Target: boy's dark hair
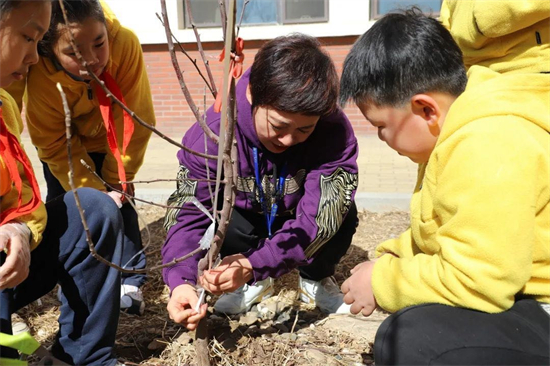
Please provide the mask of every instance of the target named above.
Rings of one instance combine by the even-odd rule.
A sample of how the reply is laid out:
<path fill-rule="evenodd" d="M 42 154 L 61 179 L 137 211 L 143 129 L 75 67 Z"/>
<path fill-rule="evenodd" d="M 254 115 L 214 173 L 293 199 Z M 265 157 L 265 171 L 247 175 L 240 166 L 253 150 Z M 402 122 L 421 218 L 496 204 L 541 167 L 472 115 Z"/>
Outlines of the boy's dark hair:
<path fill-rule="evenodd" d="M 101 22 L 105 23 L 105 18 L 103 10 L 98 0 L 63 0 L 63 4 L 67 15 L 69 23 L 82 23 L 89 18 L 93 18 Z M 60 35 L 59 29 L 59 25 L 64 25 L 65 21 L 61 7 L 58 1 L 52 1 L 52 10 L 50 26 L 43 39 L 39 44 L 38 50 L 40 55 L 50 57 L 54 57 L 53 47 L 58 40 Z"/>
<path fill-rule="evenodd" d="M 330 56 L 320 48 L 321 44 L 316 38 L 302 34 L 295 34 L 276 38 L 263 45 L 256 55 L 250 72 L 250 88 L 252 100 L 252 108 L 263 106 L 268 106 L 280 111 L 315 116 L 321 116 L 329 114 L 337 108 L 338 92 L 338 76 Z"/>
<path fill-rule="evenodd" d="M 353 99 L 355 103 L 368 102 L 380 106 L 402 106 L 417 94 L 429 92 L 445 92 L 457 97 L 464 91 L 467 79 L 461 51 L 449 32 L 437 20 L 425 15 L 417 7 L 398 13 L 387 14 L 380 19 L 356 41 L 345 60 L 341 79 L 340 102 L 344 106 L 349 99 Z"/>

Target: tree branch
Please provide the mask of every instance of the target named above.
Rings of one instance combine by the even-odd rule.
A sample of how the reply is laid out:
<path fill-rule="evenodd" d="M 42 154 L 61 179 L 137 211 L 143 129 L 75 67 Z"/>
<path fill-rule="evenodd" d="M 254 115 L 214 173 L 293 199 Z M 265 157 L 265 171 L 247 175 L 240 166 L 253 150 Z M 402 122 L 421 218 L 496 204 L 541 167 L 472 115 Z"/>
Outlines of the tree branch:
<path fill-rule="evenodd" d="M 172 64 L 182 91 L 188 104 L 196 119 L 199 123 L 204 132 L 210 137 L 213 141 L 218 142 L 218 138 L 208 126 L 204 123 L 203 123 L 200 115 L 199 110 L 194 102 L 190 93 L 184 81 L 182 72 L 174 50 L 174 45 L 172 41 L 170 27 L 166 9 L 166 0 L 161 0 L 161 8 L 167 42 L 169 51 L 171 58 Z"/>
<path fill-rule="evenodd" d="M 105 92 L 108 97 L 125 111 L 137 122 L 142 126 L 150 130 L 166 141 L 194 155 L 214 160 L 218 158 L 216 156 L 208 155 L 197 152 L 173 140 L 159 131 L 154 127 L 144 121 L 112 94 L 104 84 L 92 71 L 84 59 L 77 46 L 72 31 L 69 26 L 69 22 L 63 2 L 63 0 L 58 0 L 60 5 L 68 32 L 71 46 L 77 58 L 81 64 L 86 70 L 88 74 Z"/>
<path fill-rule="evenodd" d="M 200 51 L 206 66 L 207 66 L 207 71 L 212 84 L 212 87 L 206 79 L 202 72 L 198 66 L 196 59 L 193 59 L 183 47 L 183 45 L 177 39 L 169 27 L 171 36 L 178 46 L 180 50 L 189 60 L 193 64 L 195 68 L 206 85 L 209 89 L 214 98 L 216 97 L 217 93 L 213 78 L 211 76 L 211 71 L 209 67 L 208 61 L 204 60 L 205 56 L 202 53 L 202 45 L 201 43 Z M 155 13 L 161 23 L 165 28 L 165 24 L 161 17 L 158 13 Z"/>

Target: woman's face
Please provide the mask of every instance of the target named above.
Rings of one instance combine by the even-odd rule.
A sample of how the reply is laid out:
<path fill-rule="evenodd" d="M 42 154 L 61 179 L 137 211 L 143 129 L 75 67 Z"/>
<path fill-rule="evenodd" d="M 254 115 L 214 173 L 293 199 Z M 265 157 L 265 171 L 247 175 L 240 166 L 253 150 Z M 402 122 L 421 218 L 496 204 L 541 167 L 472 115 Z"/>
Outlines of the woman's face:
<path fill-rule="evenodd" d="M 273 153 L 282 153 L 290 147 L 305 141 L 313 132 L 320 117 L 318 116 L 308 116 L 296 113 L 291 113 L 279 111 L 266 107 L 257 107 L 254 111 L 253 115 L 256 132 L 259 139 L 264 147 Z"/>
<path fill-rule="evenodd" d="M 90 17 L 81 23 L 72 23 L 69 27 L 73 35 L 79 51 L 95 75 L 98 76 L 103 72 L 109 60 L 109 44 L 107 31 L 105 23 L 94 18 Z M 87 80 L 91 79 L 76 56 L 70 42 L 70 35 L 67 28 L 62 24 L 59 29 L 59 38 L 53 47 L 53 51 L 58 61 L 65 70 L 69 73 Z"/>
<path fill-rule="evenodd" d="M 2 15 L 0 19 L 0 87 L 5 88 L 15 81 L 23 79 L 28 72 L 30 66 L 38 62 L 37 44 L 42 38 L 49 27 L 51 12 L 51 3 L 46 1 L 23 1 L 7 13 Z"/>

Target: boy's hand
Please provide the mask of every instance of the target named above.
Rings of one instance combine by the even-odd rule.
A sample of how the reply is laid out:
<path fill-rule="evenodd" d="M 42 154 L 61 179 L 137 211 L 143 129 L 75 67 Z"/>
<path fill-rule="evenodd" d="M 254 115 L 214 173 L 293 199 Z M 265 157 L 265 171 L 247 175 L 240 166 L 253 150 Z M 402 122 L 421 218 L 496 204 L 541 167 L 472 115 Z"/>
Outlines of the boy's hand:
<path fill-rule="evenodd" d="M 343 283 L 341 288 L 344 295 L 344 303 L 352 305 L 350 310 L 352 314 L 357 314 L 360 312 L 365 316 L 370 316 L 377 306 L 376 300 L 373 293 L 371 279 L 372 281 L 372 272 L 375 261 L 366 261 L 359 264 L 351 270 L 352 275 Z"/>
<path fill-rule="evenodd" d="M 196 312 L 194 309 L 198 300 L 196 289 L 192 286 L 188 284 L 185 284 L 178 286 L 173 290 L 167 306 L 167 310 L 171 319 L 175 322 L 184 325 L 189 330 L 195 330 L 200 320 L 201 319 L 206 316 L 207 304 L 205 303 L 200 306 L 200 311 Z"/>
<path fill-rule="evenodd" d="M 240 287 L 253 278 L 253 269 L 248 259 L 241 254 L 235 254 L 224 258 L 220 264 L 220 265 L 213 269 L 204 272 L 200 279 L 201 285 L 207 290 L 215 295 L 219 295 L 228 292 L 232 292 Z"/>
<path fill-rule="evenodd" d="M 31 232 L 27 225 L 23 223 L 14 223 L 3 224 L 0 228 L 0 251 L 5 251 L 7 255 L 4 263 L 0 268 L 0 289 L 12 288 L 23 282 L 28 277 L 31 259 L 30 252 L 30 238 Z"/>

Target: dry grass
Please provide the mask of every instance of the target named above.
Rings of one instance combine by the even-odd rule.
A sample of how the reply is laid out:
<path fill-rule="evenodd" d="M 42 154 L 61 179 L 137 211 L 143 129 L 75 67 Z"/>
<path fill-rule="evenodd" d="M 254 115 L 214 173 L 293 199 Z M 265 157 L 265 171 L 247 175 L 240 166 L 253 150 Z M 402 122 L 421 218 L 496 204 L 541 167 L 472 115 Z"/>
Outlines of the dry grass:
<path fill-rule="evenodd" d="M 237 321 L 219 317 L 209 317 L 209 328 L 211 332 L 211 355 L 216 365 L 282 365 L 291 366 L 322 365 L 359 365 L 372 363 L 371 339 L 360 337 L 347 332 L 327 328 L 322 325 L 329 318 L 297 300 L 298 271 L 294 271 L 275 281 L 276 291 L 280 299 L 291 307 L 291 319 L 279 326 L 268 321 L 250 326 L 240 325 Z M 193 334 L 169 320 L 166 310 L 168 294 L 159 271 L 150 274 L 143 291 L 147 305 L 145 314 L 140 317 L 121 313 L 116 341 L 117 356 L 128 365 L 188 365 L 194 362 Z M 351 248 L 337 268 L 336 279 L 341 284 L 355 265 L 367 259 L 376 245 L 386 239 L 399 235 L 408 226 L 408 214 L 401 212 L 382 213 L 360 212 L 360 223 Z M 59 307 L 56 291 L 41 298 L 41 303 L 31 304 L 18 313 L 27 321 L 35 338 L 47 346 L 51 344 L 58 329 L 57 322 Z M 160 251 L 165 235 L 162 226 L 163 209 L 143 205 L 138 211 L 150 233 L 150 245 L 146 251 L 149 265 L 161 263 Z M 146 230 L 141 230 L 145 243 L 148 237 Z"/>

